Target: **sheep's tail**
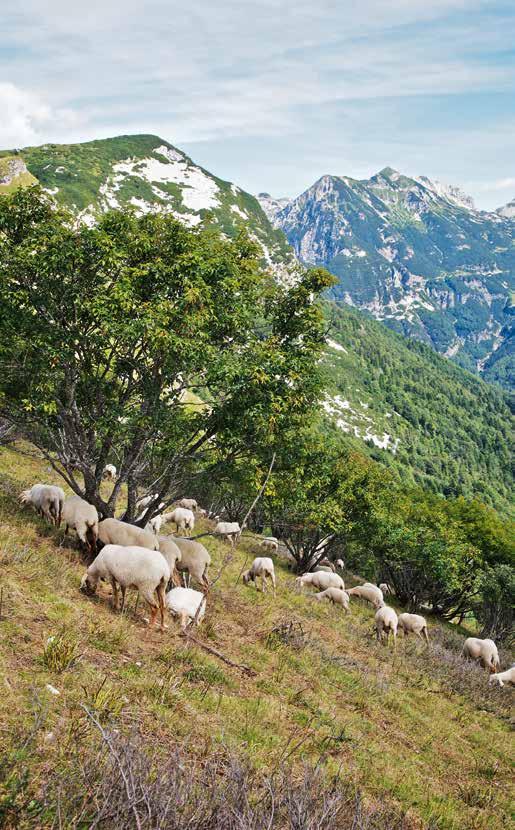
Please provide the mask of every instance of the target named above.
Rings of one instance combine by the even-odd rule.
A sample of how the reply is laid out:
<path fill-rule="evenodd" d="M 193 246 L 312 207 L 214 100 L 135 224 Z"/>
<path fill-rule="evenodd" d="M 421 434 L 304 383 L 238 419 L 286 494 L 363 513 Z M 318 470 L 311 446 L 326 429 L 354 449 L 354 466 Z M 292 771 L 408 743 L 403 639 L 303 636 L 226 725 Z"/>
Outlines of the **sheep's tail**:
<path fill-rule="evenodd" d="M 160 616 L 161 624 L 161 630 L 165 629 L 164 628 L 165 598 L 165 594 L 167 582 L 167 578 L 163 577 L 157 587 L 156 590 L 158 600 Z"/>

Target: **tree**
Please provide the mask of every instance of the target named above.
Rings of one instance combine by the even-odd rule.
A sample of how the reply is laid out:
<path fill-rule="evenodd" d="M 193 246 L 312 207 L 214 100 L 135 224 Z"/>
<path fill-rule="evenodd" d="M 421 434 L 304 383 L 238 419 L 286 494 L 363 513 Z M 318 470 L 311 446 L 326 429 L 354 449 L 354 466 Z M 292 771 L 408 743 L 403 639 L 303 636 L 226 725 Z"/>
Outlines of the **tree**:
<path fill-rule="evenodd" d="M 515 573 L 512 567 L 505 564 L 499 564 L 494 567 L 487 567 L 482 576 L 480 587 L 480 598 L 475 608 L 475 614 L 482 628 L 481 636 L 490 638 L 503 642 L 508 646 L 513 643 L 514 635 L 515 583 Z"/>
<path fill-rule="evenodd" d="M 168 502 L 222 450 L 225 455 L 237 454 L 280 433 L 294 416 L 307 412 L 317 398 L 321 382 L 317 363 L 324 341 L 323 317 L 315 297 L 334 280 L 324 269 L 299 272 L 288 288 L 259 266 L 259 250 L 244 233 L 229 241 L 207 225 L 188 230 L 171 216 L 149 215 L 139 218 L 128 211 L 110 212 L 93 228 L 78 223 L 71 215 L 59 210 L 39 188 L 20 191 L 0 201 L 0 415 L 42 452 L 72 490 L 96 506 L 102 516 L 112 516 L 122 491 L 126 487 L 126 518 L 133 519 L 137 489 L 141 484 L 157 495 L 143 520 L 151 518 L 161 500 Z M 114 460 L 119 475 L 108 498 L 99 492 L 105 462 Z"/>

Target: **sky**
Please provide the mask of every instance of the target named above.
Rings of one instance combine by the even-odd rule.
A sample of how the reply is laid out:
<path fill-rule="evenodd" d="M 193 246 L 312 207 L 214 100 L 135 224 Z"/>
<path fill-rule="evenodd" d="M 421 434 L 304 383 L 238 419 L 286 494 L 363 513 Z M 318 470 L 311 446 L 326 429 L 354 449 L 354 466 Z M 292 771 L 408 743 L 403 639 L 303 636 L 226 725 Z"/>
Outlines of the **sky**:
<path fill-rule="evenodd" d="M 232 0 L 144 0 L 19 0 L 3 7 L 0 40 L 0 148 L 10 148 L 50 142 L 74 142 L 130 133 L 155 133 L 188 153 L 198 164 L 253 193 L 267 191 L 276 196 L 297 196 L 325 173 L 366 178 L 388 165 L 408 175 L 424 175 L 463 187 L 481 209 L 494 209 L 515 198 L 515 3 L 511 0 Z"/>

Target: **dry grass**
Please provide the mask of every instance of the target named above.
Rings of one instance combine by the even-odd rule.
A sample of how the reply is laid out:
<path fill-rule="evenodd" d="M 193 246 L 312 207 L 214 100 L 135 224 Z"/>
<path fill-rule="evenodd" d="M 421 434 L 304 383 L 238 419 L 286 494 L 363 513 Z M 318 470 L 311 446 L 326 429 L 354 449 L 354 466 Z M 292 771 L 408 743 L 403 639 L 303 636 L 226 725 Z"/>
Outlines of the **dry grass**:
<path fill-rule="evenodd" d="M 281 806 L 271 826 L 295 828 L 351 827 L 345 823 L 317 824 L 315 805 L 303 806 L 315 823 L 302 823 L 295 817 L 306 764 L 322 776 L 329 799 L 335 780 L 339 781 L 348 813 L 359 791 L 363 821 L 354 827 L 413 827 L 447 830 L 505 828 L 510 801 L 510 755 L 509 710 L 513 700 L 511 689 L 488 689 L 486 673 L 459 658 L 460 639 L 451 629 L 432 624 L 430 652 L 417 642 L 400 640 L 397 650 L 377 645 L 372 635 L 372 611 L 353 602 L 349 616 L 292 591 L 294 577 L 278 562 L 278 601 L 236 581 L 246 557 L 252 557 L 256 542 L 243 539 L 209 597 L 207 614 L 198 636 L 237 663 L 249 665 L 256 673 L 251 678 L 184 641 L 172 620 L 165 635 L 146 629 L 132 597 L 124 617 L 111 613 L 107 586 L 92 601 L 79 593 L 78 586 L 84 567 L 77 549 L 59 546 L 61 535 L 15 501 L 18 491 L 38 480 L 56 481 L 43 462 L 0 450 L 0 586 L 4 594 L 0 634 L 0 746 L 4 747 L 4 775 L 0 790 L 0 827 L 2 803 L 10 805 L 9 826 L 60 827 L 48 770 L 57 769 L 71 782 L 59 809 L 75 805 L 82 774 L 103 750 L 84 705 L 104 729 L 117 728 L 121 742 L 137 733 L 139 765 L 154 770 L 158 754 L 164 751 L 170 776 L 174 768 L 169 753 L 220 780 L 219 796 L 232 786 L 223 776 L 228 764 L 246 771 L 251 807 L 272 778 L 280 784 L 276 797 Z M 216 573 L 228 549 L 208 536 L 205 541 L 213 556 L 212 574 Z M 34 699 L 45 716 L 32 738 L 33 750 L 22 749 L 34 722 Z M 42 658 L 48 638 L 56 635 L 60 644 L 57 662 Z M 5 773 L 7 760 L 16 758 L 17 775 L 10 779 Z M 252 812 L 247 824 L 234 825 L 245 829 L 262 827 Z M 76 765 L 75 748 L 80 747 L 84 768 Z M 30 801 L 40 813 L 31 825 Z M 222 753 L 225 764 L 217 768 L 213 755 Z M 190 824 L 194 827 L 217 828 L 222 824 Z M 47 683 L 59 689 L 56 697 L 46 690 Z M 374 810 L 384 823 L 373 823 Z M 93 796 L 101 803 L 101 788 Z"/>

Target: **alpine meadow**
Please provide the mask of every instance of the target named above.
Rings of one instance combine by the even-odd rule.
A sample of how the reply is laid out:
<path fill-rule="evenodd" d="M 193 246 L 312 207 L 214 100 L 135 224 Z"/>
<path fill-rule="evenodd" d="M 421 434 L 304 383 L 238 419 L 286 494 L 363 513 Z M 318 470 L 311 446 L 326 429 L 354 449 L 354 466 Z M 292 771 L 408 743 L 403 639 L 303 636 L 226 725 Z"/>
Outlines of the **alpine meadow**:
<path fill-rule="evenodd" d="M 515 215 L 507 139 L 513 135 L 512 9 L 502 2 L 347 4 L 197 2 L 187 8 L 152 0 L 145 7 L 111 0 L 82 12 L 74 5 L 30 3 L 7 11 L 3 20 L 0 148 L 0 829 L 23 830 L 503 830 L 513 825 L 513 729 L 515 569 L 513 454 Z"/>

